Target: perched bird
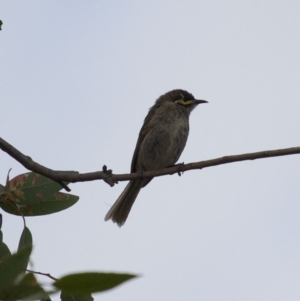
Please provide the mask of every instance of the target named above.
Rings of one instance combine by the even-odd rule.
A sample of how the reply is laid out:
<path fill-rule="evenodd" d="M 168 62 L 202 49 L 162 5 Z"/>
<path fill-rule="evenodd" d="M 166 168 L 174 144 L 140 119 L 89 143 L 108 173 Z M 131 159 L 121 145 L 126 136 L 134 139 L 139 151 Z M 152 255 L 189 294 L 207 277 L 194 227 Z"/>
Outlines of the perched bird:
<path fill-rule="evenodd" d="M 179 158 L 186 144 L 189 132 L 189 116 L 191 111 L 199 104 L 208 102 L 204 100 L 196 100 L 192 94 L 184 90 L 177 89 L 166 93 L 158 98 L 155 103 L 150 109 L 148 114 L 140 131 L 135 150 L 133 156 L 131 166 L 131 173 L 139 172 L 142 176 L 143 171 L 155 170 L 171 166 L 175 164 Z M 140 179 L 130 181 L 122 193 L 108 212 L 105 217 L 105 221 L 110 219 L 120 227 L 124 224 L 128 216 L 132 206 L 140 190 L 150 182 L 153 178 L 147 178 L 143 179 L 141 175 Z"/>

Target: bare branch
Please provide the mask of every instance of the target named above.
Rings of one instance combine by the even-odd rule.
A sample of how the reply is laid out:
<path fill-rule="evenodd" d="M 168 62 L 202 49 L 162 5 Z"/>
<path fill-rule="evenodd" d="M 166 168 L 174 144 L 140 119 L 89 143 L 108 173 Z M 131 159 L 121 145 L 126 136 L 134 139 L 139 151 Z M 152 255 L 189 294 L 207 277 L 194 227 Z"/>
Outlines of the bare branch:
<path fill-rule="evenodd" d="M 58 279 L 54 277 L 50 274 L 48 273 L 44 273 L 31 270 L 27 269 L 26 270 L 26 271 L 32 273 L 41 275 L 46 276 L 52 279 L 53 280 L 57 281 Z"/>
<path fill-rule="evenodd" d="M 97 180 L 103 180 L 111 186 L 120 181 L 125 181 L 138 179 L 140 177 L 139 173 L 125 174 L 114 175 L 104 164 L 102 171 L 99 171 L 87 173 L 77 174 L 73 172 L 68 173 L 65 171 L 56 171 L 43 166 L 37 163 L 27 156 L 23 154 L 0 137 L 0 148 L 28 169 L 45 176 L 60 183 L 63 181 L 75 183 L 76 182 L 81 182 Z M 282 156 L 297 154 L 300 154 L 300 147 L 294 147 L 285 149 L 271 150 L 237 155 L 227 156 L 214 159 L 203 161 L 186 164 L 179 164 L 172 167 L 151 171 L 146 171 L 142 174 L 144 178 L 170 175 L 196 169 L 201 169 L 214 166 L 236 162 L 268 158 Z"/>

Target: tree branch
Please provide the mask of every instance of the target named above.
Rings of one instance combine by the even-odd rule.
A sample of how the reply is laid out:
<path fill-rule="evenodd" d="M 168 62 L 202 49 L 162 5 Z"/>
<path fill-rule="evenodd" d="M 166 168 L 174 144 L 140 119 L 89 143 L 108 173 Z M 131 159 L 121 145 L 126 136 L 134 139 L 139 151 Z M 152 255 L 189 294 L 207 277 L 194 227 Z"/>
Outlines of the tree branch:
<path fill-rule="evenodd" d="M 46 276 L 53 280 L 57 281 L 58 279 L 54 277 L 50 274 L 48 273 L 44 273 L 31 270 L 27 269 L 26 270 L 26 271 L 32 273 L 41 275 Z"/>
<path fill-rule="evenodd" d="M 104 164 L 103 171 L 99 171 L 87 173 L 78 173 L 62 171 L 56 171 L 43 166 L 34 161 L 29 157 L 23 154 L 11 145 L 1 138 L 0 139 L 0 148 L 12 157 L 26 168 L 32 171 L 45 176 L 60 183 L 64 181 L 73 183 L 97 180 L 103 180 L 112 186 L 120 181 L 125 181 L 138 179 L 140 177 L 139 173 L 125 174 L 113 174 L 111 170 L 108 170 Z M 142 174 L 144 178 L 170 175 L 190 170 L 199 169 L 225 164 L 249 160 L 261 159 L 282 156 L 297 154 L 300 154 L 300 147 L 292 147 L 283 149 L 263 151 L 259 152 L 236 155 L 222 157 L 214 159 L 186 164 L 180 164 L 170 167 L 158 170 L 150 171 L 146 171 Z"/>

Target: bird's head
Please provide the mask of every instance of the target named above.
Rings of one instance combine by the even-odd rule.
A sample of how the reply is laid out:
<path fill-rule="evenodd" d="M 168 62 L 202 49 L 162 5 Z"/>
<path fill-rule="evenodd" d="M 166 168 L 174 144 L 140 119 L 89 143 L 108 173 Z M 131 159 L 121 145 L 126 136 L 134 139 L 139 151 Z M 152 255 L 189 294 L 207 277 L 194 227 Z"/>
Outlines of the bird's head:
<path fill-rule="evenodd" d="M 208 103 L 207 101 L 203 100 L 199 100 L 195 99 L 193 95 L 190 93 L 184 90 L 178 89 L 167 92 L 166 94 L 165 94 L 159 97 L 156 102 L 158 104 L 162 104 L 165 102 L 171 102 L 178 106 L 179 106 L 186 109 L 189 113 L 199 104 L 204 103 Z"/>

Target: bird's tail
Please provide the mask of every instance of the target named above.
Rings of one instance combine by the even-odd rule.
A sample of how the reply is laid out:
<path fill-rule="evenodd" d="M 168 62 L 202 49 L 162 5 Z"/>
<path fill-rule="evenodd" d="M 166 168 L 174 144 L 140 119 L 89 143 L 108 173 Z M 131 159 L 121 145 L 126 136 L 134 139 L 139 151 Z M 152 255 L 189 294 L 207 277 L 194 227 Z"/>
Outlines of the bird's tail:
<path fill-rule="evenodd" d="M 138 180 L 134 181 L 130 181 L 127 185 L 124 190 L 116 201 L 108 212 L 105 217 L 105 221 L 108 221 L 110 219 L 120 227 L 124 224 L 128 216 L 132 206 L 136 198 L 142 187 L 142 182 L 141 180 Z"/>

